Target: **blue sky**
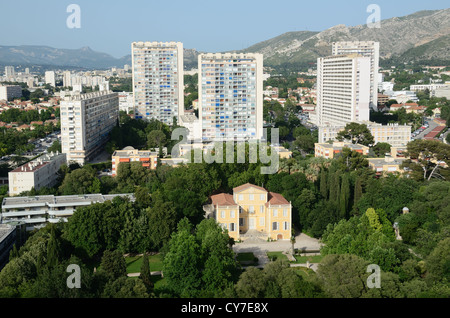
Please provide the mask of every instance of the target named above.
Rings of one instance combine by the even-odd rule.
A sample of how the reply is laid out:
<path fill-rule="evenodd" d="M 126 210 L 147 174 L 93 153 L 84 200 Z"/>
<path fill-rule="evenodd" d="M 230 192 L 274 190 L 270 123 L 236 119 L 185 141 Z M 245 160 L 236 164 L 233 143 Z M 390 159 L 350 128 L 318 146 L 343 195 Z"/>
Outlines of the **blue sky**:
<path fill-rule="evenodd" d="M 185 48 L 194 48 L 201 51 L 215 52 L 245 48 L 254 44 L 290 31 L 321 31 L 338 24 L 344 24 L 350 26 L 365 24 L 369 15 L 366 11 L 368 4 L 378 4 L 381 10 L 381 19 L 410 14 L 422 10 L 430 10 L 450 8 L 449 0 L 314 0 L 169 0 L 160 1 L 148 0 L 129 0 L 125 1 L 109 0 L 15 0 L 0 2 L 0 45 L 47 45 L 52 47 L 73 49 L 88 46 L 94 50 L 110 54 L 115 57 L 121 57 L 130 53 L 130 44 L 134 41 L 182 41 Z M 78 4 L 81 9 L 81 29 L 71 29 L 67 27 L 66 21 L 70 14 L 65 11 L 70 4 Z"/>

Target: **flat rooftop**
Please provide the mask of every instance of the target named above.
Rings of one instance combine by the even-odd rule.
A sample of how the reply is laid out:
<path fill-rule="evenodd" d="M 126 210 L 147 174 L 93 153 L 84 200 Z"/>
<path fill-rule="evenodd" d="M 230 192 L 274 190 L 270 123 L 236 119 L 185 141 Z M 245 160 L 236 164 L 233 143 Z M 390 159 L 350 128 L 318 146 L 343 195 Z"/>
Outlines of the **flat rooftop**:
<path fill-rule="evenodd" d="M 8 224 L 0 224 L 0 242 L 2 242 L 10 233 L 14 231 L 15 227 Z"/>
<path fill-rule="evenodd" d="M 66 196 L 57 196 L 51 195 L 45 196 L 23 197 L 4 197 L 2 204 L 2 208 L 8 209 L 13 208 L 17 208 L 33 206 L 61 206 L 80 205 L 96 203 L 102 203 L 106 201 L 111 200 L 117 196 L 128 197 L 132 200 L 134 200 L 134 194 L 113 194 L 109 195 L 97 194 L 72 195 Z"/>

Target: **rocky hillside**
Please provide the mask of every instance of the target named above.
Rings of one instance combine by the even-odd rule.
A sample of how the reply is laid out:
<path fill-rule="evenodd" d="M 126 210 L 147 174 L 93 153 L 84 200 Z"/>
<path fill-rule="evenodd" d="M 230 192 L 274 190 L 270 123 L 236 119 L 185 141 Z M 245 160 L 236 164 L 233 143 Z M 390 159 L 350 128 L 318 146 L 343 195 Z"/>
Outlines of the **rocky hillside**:
<path fill-rule="evenodd" d="M 317 57 L 331 54 L 331 43 L 337 41 L 371 40 L 380 42 L 380 57 L 384 59 L 402 56 L 404 61 L 416 61 L 434 59 L 446 60 L 450 61 L 450 52 L 448 42 L 450 31 L 450 9 L 422 11 L 403 17 L 397 17 L 381 21 L 381 28 L 369 28 L 365 25 L 350 27 L 343 25 L 338 25 L 321 32 L 289 32 L 272 39 L 259 43 L 239 52 L 256 52 L 264 54 L 265 65 L 272 66 L 295 64 L 305 65 L 316 61 Z"/>

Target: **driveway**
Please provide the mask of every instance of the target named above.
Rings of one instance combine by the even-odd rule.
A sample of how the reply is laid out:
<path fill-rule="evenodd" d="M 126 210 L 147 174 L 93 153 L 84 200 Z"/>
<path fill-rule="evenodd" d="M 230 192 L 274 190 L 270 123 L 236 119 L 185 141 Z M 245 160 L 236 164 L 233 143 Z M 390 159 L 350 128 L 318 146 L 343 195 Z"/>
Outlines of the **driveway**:
<path fill-rule="evenodd" d="M 240 243 L 236 243 L 233 247 L 234 252 L 237 253 L 253 252 L 258 259 L 260 264 L 258 267 L 264 266 L 269 260 L 266 254 L 268 252 L 286 252 L 291 250 L 291 244 L 290 240 L 284 240 L 269 242 L 260 239 L 254 238 L 250 238 Z M 312 238 L 305 234 L 301 233 L 301 234 L 295 237 L 296 241 L 294 245 L 295 249 L 306 251 L 319 251 L 321 244 L 318 239 Z"/>

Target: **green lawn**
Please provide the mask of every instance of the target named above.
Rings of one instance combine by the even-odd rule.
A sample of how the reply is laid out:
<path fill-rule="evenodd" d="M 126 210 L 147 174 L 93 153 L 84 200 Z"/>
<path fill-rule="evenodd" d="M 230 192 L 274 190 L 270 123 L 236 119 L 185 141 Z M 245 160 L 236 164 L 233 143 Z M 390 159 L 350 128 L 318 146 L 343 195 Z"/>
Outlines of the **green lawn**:
<path fill-rule="evenodd" d="M 314 270 L 313 270 L 309 268 L 303 267 L 297 266 L 299 267 L 291 267 L 292 269 L 296 271 L 298 275 L 303 276 L 301 277 L 306 278 L 312 275 L 316 275 L 315 274 Z"/>
<path fill-rule="evenodd" d="M 142 256 L 129 256 L 125 258 L 127 266 L 127 273 L 136 273 L 140 272 L 140 270 L 142 263 Z M 150 271 L 161 271 L 163 266 L 162 262 L 162 258 L 160 254 L 156 254 L 156 255 L 149 256 L 149 259 Z"/>
<path fill-rule="evenodd" d="M 279 259 L 284 260 L 288 260 L 287 256 L 285 255 L 281 252 L 267 252 L 267 256 L 268 256 L 270 260 L 275 260 Z"/>
<path fill-rule="evenodd" d="M 301 256 L 295 255 L 296 262 L 293 263 L 305 263 L 308 261 L 311 263 L 320 263 L 324 256 L 320 255 L 306 256 Z"/>
<path fill-rule="evenodd" d="M 242 264 L 243 265 L 255 265 L 258 263 L 257 259 L 252 252 L 249 252 L 245 253 L 238 253 L 236 256 L 236 260 Z"/>

